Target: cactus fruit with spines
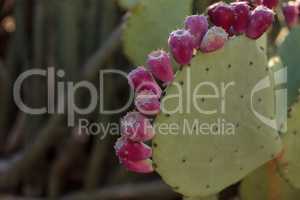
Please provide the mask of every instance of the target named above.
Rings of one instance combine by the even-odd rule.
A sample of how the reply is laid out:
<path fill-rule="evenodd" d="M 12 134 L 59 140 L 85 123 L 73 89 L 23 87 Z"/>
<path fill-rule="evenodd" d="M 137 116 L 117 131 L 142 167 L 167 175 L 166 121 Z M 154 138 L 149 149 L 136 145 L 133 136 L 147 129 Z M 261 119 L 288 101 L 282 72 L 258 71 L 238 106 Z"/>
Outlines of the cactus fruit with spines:
<path fill-rule="evenodd" d="M 226 33 L 224 29 L 220 28 L 221 27 L 214 26 L 208 30 L 204 36 L 202 42 L 201 40 L 200 49 L 201 51 L 206 53 L 211 52 L 213 52 L 223 47 L 228 38 L 228 34 Z"/>
<path fill-rule="evenodd" d="M 206 16 L 202 15 L 191 15 L 193 16 L 188 16 L 185 20 L 184 25 L 185 23 L 185 29 L 188 30 L 193 35 L 196 49 L 199 49 L 201 42 L 208 29 L 209 26 L 208 21 Z"/>
<path fill-rule="evenodd" d="M 263 35 L 271 25 L 273 23 L 274 19 L 274 12 L 266 7 L 262 6 L 257 6 L 251 13 L 249 19 L 248 26 L 246 32 L 247 37 L 254 39 L 257 39 Z"/>
<path fill-rule="evenodd" d="M 211 21 L 214 25 L 221 27 L 226 31 L 229 32 L 230 29 L 233 25 L 235 20 L 235 12 L 232 6 L 228 5 L 228 4 L 221 1 L 222 2 L 218 2 L 210 6 L 207 11 Z"/>
<path fill-rule="evenodd" d="M 195 43 L 196 41 L 193 35 L 187 30 L 181 29 L 180 29 L 173 31 L 170 35 L 168 41 L 169 47 L 173 56 L 177 63 L 181 65 L 187 65 L 191 61 L 194 51 L 194 49 L 199 46 Z"/>
<path fill-rule="evenodd" d="M 299 17 L 300 11 L 298 3 L 294 1 L 290 1 L 286 3 L 283 3 L 282 8 L 282 9 L 285 19 L 286 22 L 289 27 L 292 28 L 298 24 L 299 22 Z"/>
<path fill-rule="evenodd" d="M 245 32 L 247 28 L 248 24 L 248 20 L 250 13 L 250 7 L 248 3 L 244 1 L 245 2 L 235 2 L 231 3 L 231 5 L 235 13 L 235 19 L 232 26 L 233 28 L 234 33 L 239 34 L 241 34 Z"/>

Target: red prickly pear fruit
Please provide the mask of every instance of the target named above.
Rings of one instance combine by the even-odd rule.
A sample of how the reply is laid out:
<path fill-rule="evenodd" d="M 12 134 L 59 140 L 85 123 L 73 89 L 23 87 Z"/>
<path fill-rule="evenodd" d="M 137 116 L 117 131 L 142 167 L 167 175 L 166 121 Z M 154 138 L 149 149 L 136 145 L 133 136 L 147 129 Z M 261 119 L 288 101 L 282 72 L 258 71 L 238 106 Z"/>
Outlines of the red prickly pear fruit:
<path fill-rule="evenodd" d="M 162 91 L 159 85 L 154 81 L 152 82 L 146 82 L 142 83 L 140 87 L 137 88 L 136 92 L 139 93 L 146 90 L 149 91 L 153 92 L 158 98 L 160 98 L 162 93 Z"/>
<path fill-rule="evenodd" d="M 231 6 L 223 2 L 217 2 L 209 7 L 208 10 L 208 14 L 212 23 L 217 26 L 222 27 L 227 33 L 231 27 L 234 23 L 235 19 L 235 16 L 234 11 Z"/>
<path fill-rule="evenodd" d="M 286 22 L 289 27 L 293 27 L 298 24 L 299 18 L 299 11 L 297 3 L 292 1 L 287 2 L 289 3 L 284 3 L 282 8 L 285 19 Z"/>
<path fill-rule="evenodd" d="M 194 37 L 195 43 L 195 48 L 199 50 L 200 46 L 202 39 L 207 31 L 209 26 L 208 23 L 207 17 L 203 15 L 191 15 L 193 16 L 188 16 L 185 20 L 185 29 L 189 31 Z"/>
<path fill-rule="evenodd" d="M 144 143 L 131 141 L 126 138 L 122 137 L 118 139 L 114 147 L 116 154 L 119 158 L 120 160 L 139 161 L 147 159 L 151 157 L 152 155 L 152 149 Z"/>
<path fill-rule="evenodd" d="M 189 64 L 193 56 L 193 52 L 195 47 L 194 38 L 189 31 L 180 29 L 179 30 L 173 31 L 170 35 L 168 41 L 169 46 L 173 56 L 178 63 L 182 65 L 186 65 Z"/>
<path fill-rule="evenodd" d="M 149 159 L 145 159 L 147 160 L 138 161 L 122 160 L 121 161 L 121 162 L 127 170 L 132 172 L 139 173 L 152 173 L 154 170 L 152 165 L 152 161 Z"/>
<path fill-rule="evenodd" d="M 138 67 L 129 73 L 127 78 L 128 78 L 129 85 L 137 92 L 145 90 L 150 90 L 154 92 L 156 94 L 160 96 L 162 92 L 161 89 L 155 81 L 150 72 L 149 72 L 143 67 Z"/>
<path fill-rule="evenodd" d="M 135 105 L 138 111 L 143 114 L 146 115 L 155 115 L 159 113 L 160 111 L 160 104 L 159 97 L 151 91 L 146 90 L 137 94 L 136 98 L 135 99 Z"/>
<path fill-rule="evenodd" d="M 152 82 L 153 80 L 153 78 L 151 74 L 143 67 L 138 67 L 132 71 L 128 74 L 128 79 L 130 86 L 134 89 L 138 88 L 144 82 Z"/>
<path fill-rule="evenodd" d="M 262 3 L 262 4 L 270 9 L 276 8 L 278 4 L 278 0 L 263 0 Z"/>
<path fill-rule="evenodd" d="M 148 55 L 147 64 L 149 70 L 154 76 L 156 78 L 161 81 L 166 85 L 168 85 L 173 80 L 174 76 L 173 68 L 171 62 L 170 58 L 168 53 L 162 50 L 156 50 L 158 51 L 154 51 Z"/>
<path fill-rule="evenodd" d="M 257 39 L 264 34 L 267 30 L 272 24 L 274 20 L 274 12 L 270 9 L 264 6 L 258 6 L 252 11 L 250 16 L 248 26 L 246 32 L 247 37 L 248 37 L 252 39 Z"/>
<path fill-rule="evenodd" d="M 224 29 L 220 27 L 214 26 L 208 30 L 203 39 L 200 48 L 200 50 L 205 53 L 212 52 L 217 50 L 223 47 L 225 43 L 228 38 L 228 35 Z"/>
<path fill-rule="evenodd" d="M 235 15 L 235 19 L 233 25 L 233 29 L 235 34 L 241 34 L 245 32 L 247 28 L 248 24 L 248 22 L 250 14 L 250 7 L 246 1 L 240 1 L 242 2 L 237 2 L 231 3 L 231 5 L 234 11 Z"/>
<path fill-rule="evenodd" d="M 121 119 L 121 133 L 124 137 L 137 142 L 144 142 L 150 140 L 155 136 L 154 131 L 149 119 L 145 116 L 141 114 L 138 112 L 128 112 L 126 116 Z"/>

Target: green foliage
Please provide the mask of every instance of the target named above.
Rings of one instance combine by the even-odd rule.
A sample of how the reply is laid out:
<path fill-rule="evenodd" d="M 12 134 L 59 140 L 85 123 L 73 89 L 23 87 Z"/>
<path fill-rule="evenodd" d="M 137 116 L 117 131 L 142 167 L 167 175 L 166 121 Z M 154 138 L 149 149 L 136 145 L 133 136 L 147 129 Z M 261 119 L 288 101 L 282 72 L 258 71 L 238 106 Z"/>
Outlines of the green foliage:
<path fill-rule="evenodd" d="M 261 167 L 253 172 L 244 179 L 241 185 L 240 192 L 241 200 L 268 200 L 266 199 L 273 200 L 294 200 L 299 198 L 300 194 L 300 190 L 296 190 L 289 186 L 286 181 L 281 178 L 276 169 L 276 165 L 273 161 Z"/>
<path fill-rule="evenodd" d="M 156 49 L 161 48 L 167 48 L 167 40 L 170 32 L 175 29 L 180 27 L 181 24 L 183 24 L 183 20 L 186 16 L 191 14 L 192 8 L 192 0 L 184 0 L 186 1 L 178 0 L 144 0 L 133 9 L 131 14 L 128 19 L 125 30 L 123 36 L 123 41 L 124 49 L 125 53 L 132 62 L 137 65 L 143 65 L 145 61 L 147 54 Z"/>
<path fill-rule="evenodd" d="M 279 53 L 283 62 L 288 68 L 288 102 L 290 106 L 296 99 L 298 95 L 298 91 L 300 84 L 300 69 L 299 65 L 300 61 L 299 51 L 300 47 L 300 27 L 293 28 L 279 48 Z"/>
<path fill-rule="evenodd" d="M 227 42 L 224 48 L 216 52 L 205 54 L 199 53 L 192 61 L 190 67 L 185 67 L 177 73 L 174 82 L 166 90 L 166 95 L 162 101 L 163 112 L 155 119 L 156 135 L 153 141 L 153 156 L 155 169 L 169 185 L 177 192 L 189 197 L 206 196 L 215 194 L 246 176 L 250 172 L 273 158 L 281 149 L 281 140 L 275 130 L 266 125 L 256 117 L 251 109 L 250 94 L 255 85 L 272 73 L 267 68 L 267 62 L 265 54 L 257 47 L 256 43 L 244 37 L 237 37 Z M 254 109 L 264 116 L 274 118 L 274 90 L 272 86 L 257 92 L 252 97 Z M 220 113 L 221 98 L 206 97 L 196 99 L 196 103 L 192 104 L 193 96 L 215 94 L 214 89 L 206 85 L 201 87 L 201 92 L 195 88 L 204 82 L 210 82 L 220 89 L 222 82 L 226 85 L 233 81 L 234 85 L 226 89 L 225 104 L 225 112 Z M 221 128 L 215 129 L 215 127 L 208 132 L 202 133 L 193 126 L 198 122 L 211 125 L 218 120 L 226 120 L 227 132 L 231 127 L 235 134 L 228 134 L 220 135 Z M 209 110 L 218 109 L 218 113 L 202 114 L 196 104 L 203 110 Z M 183 113 L 179 110 L 172 113 L 168 112 L 179 105 L 184 105 Z M 179 130 L 174 133 L 174 128 L 162 129 L 161 125 L 172 127 L 176 123 Z M 174 97 L 181 97 L 182 102 Z M 229 123 L 233 126 L 228 128 Z"/>
<path fill-rule="evenodd" d="M 280 168 L 281 173 L 286 180 L 288 182 L 296 188 L 300 189 L 300 134 L 300 127 L 299 123 L 300 119 L 300 103 L 298 102 L 291 107 L 287 124 L 288 126 L 288 131 L 283 136 L 284 151 L 283 154 L 282 158 L 279 160 Z"/>

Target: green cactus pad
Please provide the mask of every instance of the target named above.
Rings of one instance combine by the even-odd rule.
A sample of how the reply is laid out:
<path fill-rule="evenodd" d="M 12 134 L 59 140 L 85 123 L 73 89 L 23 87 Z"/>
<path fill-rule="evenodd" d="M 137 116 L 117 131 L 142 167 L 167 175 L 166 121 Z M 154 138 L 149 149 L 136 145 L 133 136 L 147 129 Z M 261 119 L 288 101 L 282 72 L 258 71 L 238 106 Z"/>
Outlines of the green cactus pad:
<path fill-rule="evenodd" d="M 256 41 L 258 48 L 260 48 L 266 55 L 267 51 L 268 43 L 267 33 L 264 34 L 257 40 Z"/>
<path fill-rule="evenodd" d="M 154 50 L 167 47 L 167 40 L 170 32 L 175 29 L 182 27 L 183 20 L 186 16 L 191 14 L 192 10 L 192 0 L 184 0 L 186 1 L 178 0 L 142 0 L 133 10 L 127 21 L 123 36 L 123 44 L 125 53 L 130 60 L 137 65 L 143 65 L 148 53 Z"/>
<path fill-rule="evenodd" d="M 300 189 L 300 123 L 299 125 L 300 119 L 300 103 L 298 102 L 291 107 L 289 114 L 289 117 L 287 123 L 288 131 L 283 136 L 283 156 L 277 161 L 279 161 L 280 171 L 285 180 L 289 183 L 296 188 Z"/>
<path fill-rule="evenodd" d="M 162 112 L 156 119 L 154 124 L 156 135 L 153 141 L 153 156 L 155 169 L 169 185 L 176 191 L 188 197 L 207 196 L 218 193 L 223 189 L 240 180 L 250 172 L 262 165 L 276 156 L 281 149 L 281 141 L 276 131 L 265 124 L 254 114 L 253 110 L 270 119 L 275 118 L 274 92 L 273 83 L 265 54 L 257 47 L 256 42 L 241 36 L 230 40 L 223 49 L 207 54 L 200 53 L 193 58 L 190 67 L 186 66 L 176 74 L 174 82 L 165 91 L 166 95 L 162 100 Z M 227 87 L 224 97 L 225 103 L 222 98 L 214 98 L 214 88 L 207 85 L 198 86 L 205 81 L 215 85 L 221 96 L 222 92 L 221 88 Z M 252 107 L 250 101 L 251 91 L 258 85 L 271 84 L 266 88 L 255 92 L 252 98 L 253 102 Z M 217 109 L 217 113 L 209 114 L 203 114 L 199 107 L 203 110 L 210 111 Z M 194 104 L 190 103 L 196 95 L 212 95 L 194 99 Z M 175 110 L 180 102 L 184 110 Z M 235 86 L 228 86 L 232 81 Z M 183 97 L 178 101 L 177 97 Z M 222 113 L 222 107 L 226 109 Z M 261 80 L 267 81 L 262 84 Z M 214 125 L 217 123 L 225 125 Z"/>
<path fill-rule="evenodd" d="M 288 101 L 289 105 L 295 101 L 298 95 L 298 90 L 300 86 L 300 69 L 299 65 L 300 61 L 299 51 L 300 47 L 300 27 L 295 27 L 297 28 L 293 28 L 289 34 L 279 48 L 279 53 L 284 65 L 288 67 Z"/>
<path fill-rule="evenodd" d="M 295 200 L 299 198 L 300 194 L 300 190 L 296 190 L 294 189 L 282 179 L 277 170 L 276 165 L 273 160 L 267 164 L 254 171 L 243 180 L 240 188 L 240 192 L 241 200 Z"/>

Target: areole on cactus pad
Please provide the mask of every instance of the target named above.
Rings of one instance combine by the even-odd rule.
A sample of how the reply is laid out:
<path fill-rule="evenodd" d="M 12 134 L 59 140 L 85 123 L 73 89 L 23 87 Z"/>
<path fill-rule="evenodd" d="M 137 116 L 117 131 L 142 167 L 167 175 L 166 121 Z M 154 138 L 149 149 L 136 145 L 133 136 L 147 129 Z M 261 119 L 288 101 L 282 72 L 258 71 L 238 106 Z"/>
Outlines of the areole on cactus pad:
<path fill-rule="evenodd" d="M 161 103 L 164 109 L 156 119 L 154 125 L 156 134 L 153 143 L 153 152 L 154 168 L 174 190 L 188 197 L 207 196 L 219 192 L 226 187 L 240 180 L 250 172 L 275 157 L 281 150 L 281 141 L 276 131 L 267 125 L 257 117 L 254 110 L 269 118 L 275 118 L 274 92 L 270 72 L 267 67 L 267 61 L 265 55 L 257 46 L 256 41 L 240 36 L 228 41 L 223 49 L 207 54 L 200 53 L 193 58 L 190 67 L 186 67 L 177 73 L 174 82 L 165 90 L 166 94 Z M 223 130 L 210 130 L 204 134 L 194 129 L 193 123 L 208 124 L 213 124 L 221 118 L 223 123 L 230 123 L 234 125 L 235 134 L 216 135 L 215 131 Z M 261 80 L 269 80 L 270 86 L 253 94 L 253 92 Z M 175 135 L 172 129 L 160 130 L 160 124 L 172 126 L 175 122 L 178 126 L 178 130 Z M 167 112 L 166 110 L 174 110 L 180 101 L 173 96 L 182 98 L 180 103 L 184 106 L 184 111 Z M 226 96 L 222 96 L 222 91 L 215 91 L 209 83 L 218 87 L 224 83 Z M 202 98 L 197 97 L 193 103 L 193 98 L 198 95 L 213 95 L 218 92 L 220 99 L 213 96 Z M 217 113 L 205 114 L 199 112 L 199 107 L 205 111 L 217 109 Z M 225 103 L 225 112 L 220 111 L 222 99 Z M 187 131 L 186 126 L 192 128 Z M 190 87 L 190 92 L 185 88 Z M 218 129 L 225 128 L 221 125 Z M 186 111 L 188 106 L 192 107 Z"/>

